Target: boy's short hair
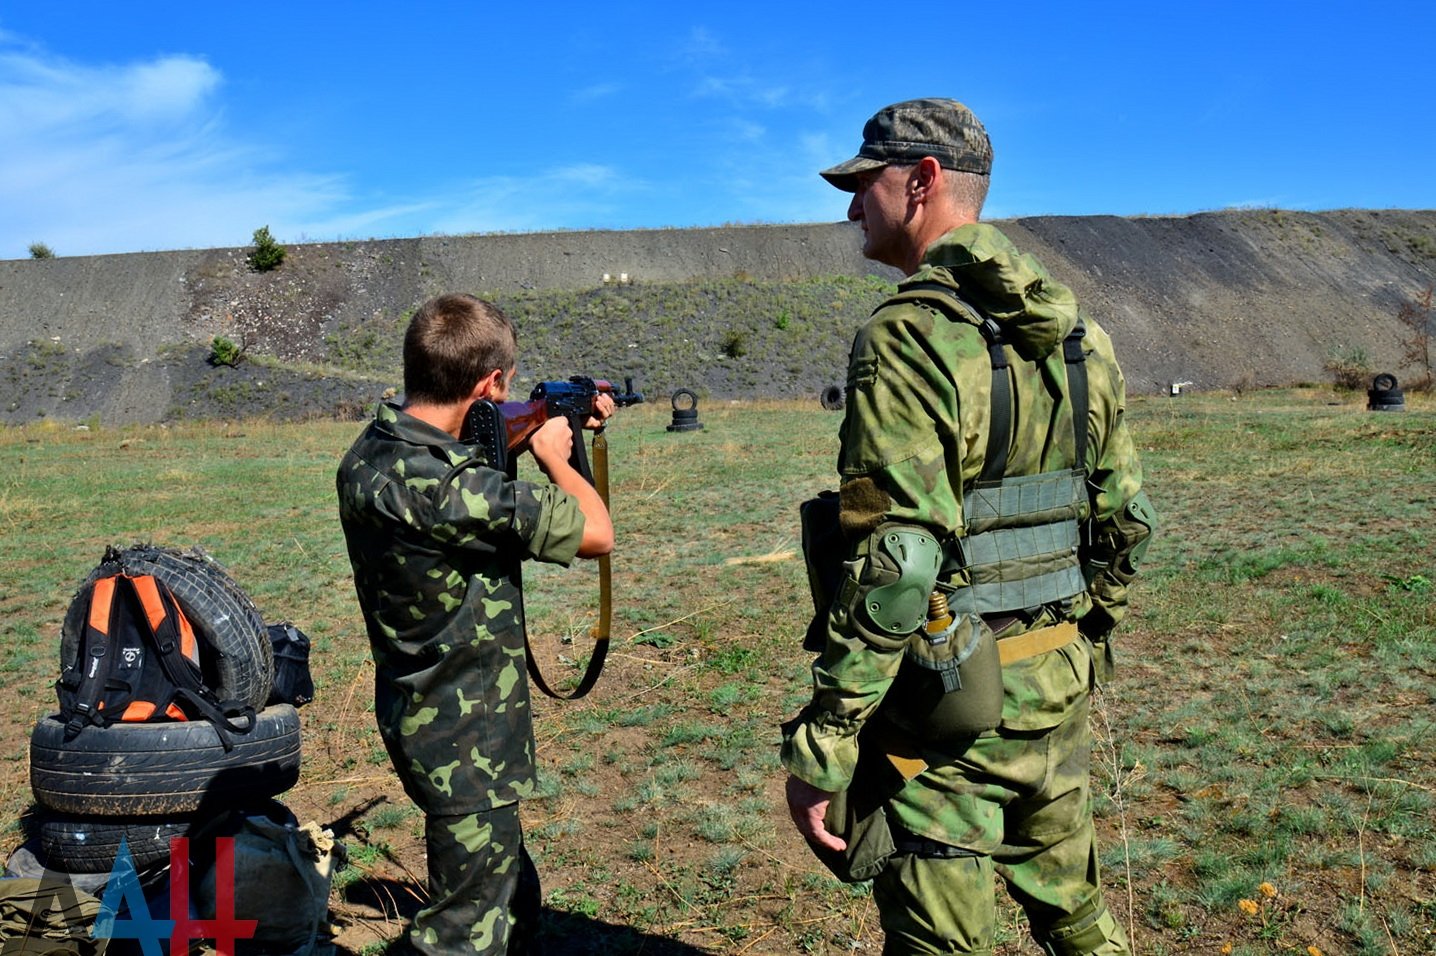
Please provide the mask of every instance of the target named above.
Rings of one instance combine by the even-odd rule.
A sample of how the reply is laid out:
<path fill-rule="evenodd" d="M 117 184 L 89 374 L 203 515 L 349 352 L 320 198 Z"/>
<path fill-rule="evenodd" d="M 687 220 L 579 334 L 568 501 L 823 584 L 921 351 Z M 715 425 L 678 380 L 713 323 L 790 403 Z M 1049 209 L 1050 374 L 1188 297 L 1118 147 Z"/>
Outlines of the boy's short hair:
<path fill-rule="evenodd" d="M 403 346 L 403 370 L 406 401 L 430 404 L 452 404 L 468 397 L 479 380 L 496 369 L 506 373 L 515 366 L 517 350 L 515 331 L 511 321 L 497 306 L 469 294 L 453 293 L 438 296 L 424 303 L 413 316 L 405 335 Z"/>

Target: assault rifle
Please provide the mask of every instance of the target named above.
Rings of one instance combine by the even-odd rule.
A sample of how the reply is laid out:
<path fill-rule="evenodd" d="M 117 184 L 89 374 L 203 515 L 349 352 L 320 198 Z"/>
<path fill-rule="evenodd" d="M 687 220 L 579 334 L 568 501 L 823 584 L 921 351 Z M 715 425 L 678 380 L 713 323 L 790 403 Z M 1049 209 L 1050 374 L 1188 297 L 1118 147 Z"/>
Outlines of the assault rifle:
<path fill-rule="evenodd" d="M 620 408 L 644 402 L 643 394 L 634 391 L 632 377 L 625 378 L 622 393 L 610 381 L 581 376 L 572 376 L 566 381 L 547 381 L 538 383 L 533 389 L 527 402 L 512 401 L 497 403 L 484 399 L 473 403 L 466 414 L 460 437 L 461 441 L 477 445 L 483 450 L 491 467 L 512 474 L 512 461 L 508 453 L 521 445 L 548 419 L 556 417 L 568 418 L 574 437 L 570 464 L 591 484 L 596 483 L 581 440 L 581 428 L 594 413 L 598 396 L 607 393 Z"/>
<path fill-rule="evenodd" d="M 476 446 L 489 466 L 515 476 L 517 457 L 508 453 L 521 445 L 548 419 L 560 416 L 566 417 L 574 434 L 570 463 L 597 491 L 606 508 L 609 504 L 607 454 L 607 441 L 600 426 L 593 439 L 594 468 L 590 468 L 582 437 L 582 428 L 595 411 L 598 397 L 607 393 L 618 407 L 629 406 L 645 401 L 633 388 L 632 379 L 626 377 L 622 393 L 611 382 L 575 375 L 566 381 L 546 381 L 534 386 L 528 402 L 475 401 L 467 411 L 459 439 Z M 530 676 L 542 692 L 553 698 L 572 699 L 584 696 L 595 684 L 603 666 L 609 642 L 611 619 L 611 571 L 609 554 L 597 558 L 599 574 L 599 620 L 592 630 L 595 643 L 587 668 L 577 687 L 567 695 L 556 694 L 543 677 L 525 631 L 526 662 Z M 523 594 L 518 565 L 513 572 Z"/>

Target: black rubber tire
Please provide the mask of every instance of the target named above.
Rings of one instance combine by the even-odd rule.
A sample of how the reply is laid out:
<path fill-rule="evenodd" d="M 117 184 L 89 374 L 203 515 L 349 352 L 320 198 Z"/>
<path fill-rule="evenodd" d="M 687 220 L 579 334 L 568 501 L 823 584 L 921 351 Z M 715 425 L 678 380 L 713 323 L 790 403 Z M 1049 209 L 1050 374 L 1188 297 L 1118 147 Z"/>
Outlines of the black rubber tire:
<path fill-rule="evenodd" d="M 201 638 L 201 667 L 204 683 L 223 701 L 237 700 L 259 709 L 267 704 L 273 681 L 273 653 L 266 626 L 253 602 L 222 566 L 198 547 L 188 551 L 150 545 L 136 545 L 123 550 L 110 549 L 80 587 L 62 623 L 61 669 L 69 668 L 77 654 L 85 623 L 90 586 L 99 578 L 121 570 L 130 574 L 150 574 L 164 582 Z"/>
<path fill-rule="evenodd" d="M 1389 373 L 1382 373 L 1374 376 L 1371 387 L 1371 392 L 1389 392 L 1397 389 L 1398 382 L 1395 376 Z"/>
<path fill-rule="evenodd" d="M 838 385 L 831 385 L 826 387 L 820 392 L 819 399 L 821 407 L 827 410 L 842 410 L 845 404 L 845 393 L 843 387 Z"/>
<path fill-rule="evenodd" d="M 15 850 L 6 861 L 4 871 L 7 877 L 27 879 L 43 879 L 47 873 L 68 876 L 70 885 L 76 889 L 97 897 L 101 895 L 109 879 L 109 872 L 91 873 L 72 873 L 54 865 L 48 866 L 44 863 L 37 838 L 31 838 Z"/>
<path fill-rule="evenodd" d="M 41 720 L 32 731 L 30 751 L 30 781 L 36 801 L 53 811 L 94 816 L 154 816 L 206 812 L 280 794 L 297 782 L 300 764 L 300 729 L 298 713 L 290 704 L 277 704 L 259 712 L 255 726 L 249 733 L 232 735 L 233 747 L 226 752 L 214 726 L 206 720 L 85 726 L 73 740 L 64 741 L 65 726 L 56 715 Z"/>
<path fill-rule="evenodd" d="M 168 817 L 102 817 L 68 814 L 42 810 L 39 816 L 38 836 L 42 860 L 51 868 L 73 873 L 109 873 L 123 840 L 137 869 L 168 861 L 171 839 L 187 836 L 194 821 L 191 815 Z"/>
<path fill-rule="evenodd" d="M 680 412 L 691 412 L 696 416 L 698 397 L 696 393 L 690 389 L 684 388 L 679 388 L 672 393 L 671 400 L 671 406 L 676 416 Z M 680 406 L 679 400 L 681 396 L 687 399 L 687 405 Z"/>

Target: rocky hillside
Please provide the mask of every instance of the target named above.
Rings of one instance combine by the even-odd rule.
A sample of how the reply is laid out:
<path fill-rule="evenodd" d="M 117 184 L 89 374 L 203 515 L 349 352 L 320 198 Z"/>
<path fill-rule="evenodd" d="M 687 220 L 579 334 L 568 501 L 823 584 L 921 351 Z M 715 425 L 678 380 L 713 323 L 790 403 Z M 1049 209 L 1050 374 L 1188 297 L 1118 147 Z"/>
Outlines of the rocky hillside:
<path fill-rule="evenodd" d="M 858 233 L 850 224 L 820 225 L 450 237 L 293 245 L 280 268 L 261 274 L 248 269 L 243 248 L 0 262 L 0 422 L 21 423 L 43 418 L 118 423 L 196 417 L 359 415 L 398 380 L 398 336 L 414 305 L 438 291 L 468 291 L 496 299 L 520 328 L 521 383 L 581 372 L 611 379 L 631 375 L 653 396 L 684 386 L 714 397 L 812 395 L 840 380 L 850 334 L 897 276 L 860 258 Z M 1220 212 L 1179 218 L 1041 217 L 999 223 L 1019 246 L 1036 253 L 1112 333 L 1133 392 L 1156 392 L 1185 381 L 1193 388 L 1246 388 L 1326 379 L 1323 367 L 1334 356 L 1365 358 L 1373 370 L 1407 374 L 1399 363 L 1409 331 L 1397 318 L 1401 305 L 1436 279 L 1436 211 L 1337 211 L 1312 214 L 1268 210 Z M 242 345 L 245 359 L 233 368 L 207 362 L 215 335 Z"/>

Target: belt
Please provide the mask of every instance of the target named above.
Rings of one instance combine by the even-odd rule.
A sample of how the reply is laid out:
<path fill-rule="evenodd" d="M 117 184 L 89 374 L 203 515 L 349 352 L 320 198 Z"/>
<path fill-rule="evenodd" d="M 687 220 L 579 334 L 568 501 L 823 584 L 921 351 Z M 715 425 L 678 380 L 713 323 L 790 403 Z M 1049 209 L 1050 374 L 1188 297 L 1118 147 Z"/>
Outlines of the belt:
<path fill-rule="evenodd" d="M 1076 622 L 1063 622 L 1058 624 L 998 640 L 997 645 L 1000 661 L 1004 666 L 1019 661 L 1065 646 L 1078 638 L 1079 632 Z"/>
<path fill-rule="evenodd" d="M 921 858 L 936 859 L 953 859 L 986 855 L 972 850 L 934 840 L 914 834 L 899 824 L 890 821 L 889 826 L 894 846 L 894 855 L 913 855 Z"/>

